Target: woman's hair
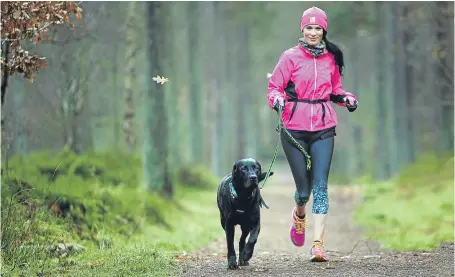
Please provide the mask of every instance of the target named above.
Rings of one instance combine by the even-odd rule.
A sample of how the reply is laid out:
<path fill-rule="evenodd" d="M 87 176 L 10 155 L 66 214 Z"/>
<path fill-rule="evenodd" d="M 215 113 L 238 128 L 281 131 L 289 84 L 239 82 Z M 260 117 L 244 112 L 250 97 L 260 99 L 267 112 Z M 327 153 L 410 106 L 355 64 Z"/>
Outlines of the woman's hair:
<path fill-rule="evenodd" d="M 343 76 L 344 63 L 343 54 L 340 48 L 335 44 L 327 40 L 327 33 L 324 29 L 323 34 L 323 41 L 325 42 L 328 52 L 334 55 L 335 62 L 336 64 L 339 68 L 340 75 Z"/>

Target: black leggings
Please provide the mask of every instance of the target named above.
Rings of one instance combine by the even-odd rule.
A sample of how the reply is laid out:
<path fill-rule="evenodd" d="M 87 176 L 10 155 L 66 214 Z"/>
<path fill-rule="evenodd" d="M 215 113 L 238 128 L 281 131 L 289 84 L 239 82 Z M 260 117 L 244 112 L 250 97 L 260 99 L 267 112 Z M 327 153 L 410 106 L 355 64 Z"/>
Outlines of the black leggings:
<path fill-rule="evenodd" d="M 335 133 L 331 136 L 319 139 L 314 141 L 314 137 L 319 132 L 299 131 L 288 130 L 292 135 L 295 140 L 301 144 L 311 157 L 311 170 L 306 170 L 306 156 L 297 148 L 292 143 L 285 132 L 281 132 L 281 142 L 293 176 L 296 185 L 295 200 L 297 205 L 302 206 L 307 203 L 313 189 L 313 205 L 312 212 L 315 214 L 327 214 L 329 206 L 327 187 L 329 172 L 333 153 L 334 143 L 334 137 Z M 310 141 L 314 142 L 309 145 Z"/>

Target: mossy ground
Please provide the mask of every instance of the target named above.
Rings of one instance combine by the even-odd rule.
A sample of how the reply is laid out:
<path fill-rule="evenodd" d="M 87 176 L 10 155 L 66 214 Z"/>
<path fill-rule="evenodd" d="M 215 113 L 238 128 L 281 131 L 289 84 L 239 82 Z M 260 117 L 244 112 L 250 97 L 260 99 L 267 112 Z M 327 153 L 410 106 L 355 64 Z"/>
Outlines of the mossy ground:
<path fill-rule="evenodd" d="M 216 237 L 222 234 L 217 220 L 207 220 L 207 218 L 217 218 L 216 195 L 217 180 L 202 167 L 184 168 L 174 173 L 175 194 L 172 201 L 155 193 L 145 193 L 140 185 L 141 173 L 141 162 L 139 158 L 120 153 L 90 153 L 78 156 L 70 152 L 61 152 L 56 155 L 41 153 L 15 158 L 3 165 L 2 196 L 2 273 L 11 276 L 36 276 L 39 272 L 44 276 L 169 276 L 173 269 L 173 259 L 174 251 L 188 251 L 207 244 Z M 81 244 L 87 248 L 83 253 L 64 257 L 53 257 L 49 255 L 48 246 L 60 242 Z"/>
<path fill-rule="evenodd" d="M 354 215 L 358 223 L 366 228 L 370 238 L 377 240 L 382 243 L 385 248 L 392 248 L 398 250 L 432 250 L 442 242 L 454 242 L 454 161 L 453 154 L 440 156 L 432 154 L 421 155 L 416 163 L 408 167 L 395 178 L 387 182 L 364 185 L 364 204 L 358 208 Z"/>
<path fill-rule="evenodd" d="M 66 151 L 55 155 L 41 153 L 15 158 L 3 165 L 1 221 L 2 239 L 2 275 L 10 276 L 172 276 L 175 252 L 188 251 L 204 246 L 224 234 L 220 228 L 216 203 L 216 187 L 218 180 L 201 167 L 190 167 L 174 172 L 175 194 L 172 201 L 154 193 L 145 193 L 140 185 L 141 173 L 141 162 L 139 158 L 120 153 L 90 153 L 80 156 Z M 371 238 L 378 240 L 386 247 L 399 250 L 416 249 L 432 249 L 443 241 L 453 241 L 454 209 L 453 156 L 424 155 L 417 163 L 407 168 L 398 176 L 388 182 L 364 185 L 364 204 L 354 213 L 358 223 L 365 227 Z M 50 256 L 47 246 L 60 242 L 81 244 L 87 248 L 85 252 L 64 257 Z"/>

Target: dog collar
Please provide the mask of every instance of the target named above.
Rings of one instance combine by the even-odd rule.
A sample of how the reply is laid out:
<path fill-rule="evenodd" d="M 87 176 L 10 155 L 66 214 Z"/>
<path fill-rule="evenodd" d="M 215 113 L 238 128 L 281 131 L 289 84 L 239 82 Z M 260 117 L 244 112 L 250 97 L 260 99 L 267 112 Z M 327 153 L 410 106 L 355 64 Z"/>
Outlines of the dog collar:
<path fill-rule="evenodd" d="M 229 184 L 229 187 L 232 198 L 236 199 L 238 196 L 232 183 L 231 181 Z"/>
<path fill-rule="evenodd" d="M 231 180 L 231 182 L 229 182 L 229 187 L 231 195 L 233 199 L 237 199 L 238 197 L 237 192 L 236 192 L 234 187 Z M 265 201 L 261 196 L 260 206 L 263 207 L 263 206 L 269 209 L 269 207 L 265 202 Z M 239 210 L 236 211 L 242 213 L 245 211 Z"/>
<path fill-rule="evenodd" d="M 230 192 L 233 199 L 237 199 L 238 197 L 238 196 L 232 183 L 231 181 L 229 184 L 229 186 Z M 240 213 L 244 213 L 244 211 L 242 210 L 237 209 L 236 212 Z"/>
<path fill-rule="evenodd" d="M 238 195 L 233 185 L 232 181 L 229 183 L 229 187 L 231 195 L 233 199 L 238 199 Z M 247 198 L 250 199 L 253 195 L 253 194 L 257 188 L 254 191 L 253 189 L 252 195 L 249 197 Z"/>

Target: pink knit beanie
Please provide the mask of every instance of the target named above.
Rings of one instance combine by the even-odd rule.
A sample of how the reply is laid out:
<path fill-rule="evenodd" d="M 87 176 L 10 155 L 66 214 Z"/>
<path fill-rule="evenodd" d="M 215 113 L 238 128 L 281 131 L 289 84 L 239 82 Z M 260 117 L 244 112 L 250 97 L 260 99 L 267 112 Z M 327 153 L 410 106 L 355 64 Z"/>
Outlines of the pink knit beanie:
<path fill-rule="evenodd" d="M 301 31 L 304 31 L 303 30 L 306 25 L 315 24 L 319 25 L 326 31 L 327 31 L 328 25 L 328 21 L 326 13 L 321 9 L 316 7 L 312 7 L 304 11 L 302 15 L 301 22 Z"/>

